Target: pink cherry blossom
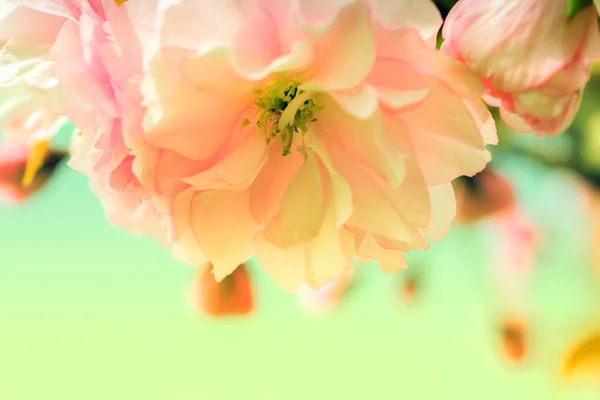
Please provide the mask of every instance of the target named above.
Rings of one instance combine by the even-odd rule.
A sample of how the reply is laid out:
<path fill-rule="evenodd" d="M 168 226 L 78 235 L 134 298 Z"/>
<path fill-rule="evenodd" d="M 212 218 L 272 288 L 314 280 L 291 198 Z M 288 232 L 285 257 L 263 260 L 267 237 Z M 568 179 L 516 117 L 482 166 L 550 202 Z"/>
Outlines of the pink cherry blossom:
<path fill-rule="evenodd" d="M 111 221 L 136 233 L 151 235 L 173 251 L 174 258 L 199 267 L 209 261 L 218 282 L 253 256 L 281 287 L 294 292 L 303 282 L 316 289 L 338 275 L 352 271 L 354 259 L 378 261 L 388 274 L 405 267 L 403 252 L 429 247 L 428 240 L 441 240 L 456 212 L 451 181 L 460 175 L 472 175 L 483 169 L 491 157 L 484 145 L 496 143 L 495 124 L 479 97 L 484 88 L 465 67 L 435 50 L 435 39 L 442 19 L 432 2 L 370 0 L 322 2 L 308 0 L 154 1 L 131 0 L 121 5 L 107 0 L 10 0 L 15 10 L 4 19 L 0 37 L 9 37 L 17 59 L 50 66 L 67 104 L 62 110 L 81 132 L 76 138 L 71 165 L 87 174 Z M 20 29 L 25 19 L 37 29 Z"/>
<path fill-rule="evenodd" d="M 92 187 L 105 207 L 108 219 L 115 224 L 124 227 L 133 233 L 150 235 L 167 247 L 170 242 L 170 216 L 157 203 L 152 193 L 142 187 L 132 170 L 132 156 L 122 132 L 124 124 L 136 119 L 141 107 L 138 86 L 135 82 L 143 72 L 142 41 L 150 37 L 132 23 L 149 24 L 159 1 L 134 1 L 119 7 L 113 0 L 10 0 L 0 8 L 0 38 L 5 44 L 0 60 L 6 71 L 2 85 L 10 90 L 25 83 L 31 88 L 45 89 L 53 95 L 32 97 L 23 103 L 28 109 L 52 107 L 52 112 L 68 116 L 80 130 L 73 140 L 71 166 L 89 175 Z M 29 90 L 29 94 L 42 92 Z"/>
<path fill-rule="evenodd" d="M 501 116 L 509 126 L 518 131 L 550 135 L 562 132 L 571 124 L 579 106 L 583 89 L 590 77 L 590 63 L 600 55 L 600 35 L 597 21 L 598 15 L 593 5 L 582 11 L 569 21 L 566 15 L 566 0 L 527 0 L 507 2 L 497 1 L 460 0 L 450 12 L 445 22 L 443 34 L 445 40 L 442 50 L 465 64 L 477 74 L 486 88 L 486 99 L 490 105 L 500 107 Z"/>
<path fill-rule="evenodd" d="M 134 134 L 143 144 L 134 151 L 134 167 L 143 185 L 173 201 L 171 209 L 175 231 L 174 256 L 194 266 L 210 260 L 218 281 L 255 254 L 261 265 L 281 287 L 294 292 L 303 282 L 316 289 L 338 275 L 352 271 L 353 258 L 378 260 L 385 272 L 395 272 L 404 267 L 403 251 L 428 247 L 427 239 L 440 240 L 455 214 L 451 179 L 480 171 L 490 159 L 484 144 L 496 142 L 494 125 L 484 105 L 477 98 L 483 88 L 461 65 L 435 50 L 435 36 L 442 20 L 432 2 L 343 1 L 339 2 L 243 1 L 225 8 L 189 0 L 175 3 L 165 10 L 160 46 L 142 83 L 146 113 L 141 134 Z"/>

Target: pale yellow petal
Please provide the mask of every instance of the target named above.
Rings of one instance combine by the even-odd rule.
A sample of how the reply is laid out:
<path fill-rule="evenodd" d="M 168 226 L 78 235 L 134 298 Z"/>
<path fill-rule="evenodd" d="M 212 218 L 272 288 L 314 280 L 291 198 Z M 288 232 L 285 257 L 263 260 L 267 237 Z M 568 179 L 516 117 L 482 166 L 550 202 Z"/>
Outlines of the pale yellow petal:
<path fill-rule="evenodd" d="M 289 248 L 309 241 L 316 237 L 320 229 L 323 218 L 322 206 L 323 202 L 323 193 L 320 170 L 314 154 L 308 152 L 304 163 L 290 183 L 282 198 L 279 212 L 265 227 L 264 236 L 266 240 L 283 248 Z"/>
<path fill-rule="evenodd" d="M 308 257 L 304 248 L 283 249 L 274 245 L 265 239 L 260 231 L 256 236 L 254 241 L 256 252 L 256 256 L 261 266 L 282 290 L 292 293 L 298 290 L 301 285 L 307 280 Z"/>
<path fill-rule="evenodd" d="M 369 72 L 375 59 L 375 49 L 368 7 L 363 2 L 355 2 L 341 9 L 323 37 L 319 38 L 317 58 L 312 69 L 313 77 L 310 83 L 322 86 L 330 90 L 342 90 L 351 88 L 360 83 Z"/>
<path fill-rule="evenodd" d="M 233 191 L 215 190 L 198 193 L 191 202 L 190 225 L 200 247 L 213 264 L 215 278 L 219 281 L 234 271 L 236 267 L 251 258 L 254 253 L 253 238 L 259 227 L 252 218 L 249 211 L 249 195 L 248 190 L 240 191 Z"/>
<path fill-rule="evenodd" d="M 431 217 L 429 225 L 424 229 L 422 231 L 423 235 L 430 240 L 437 241 L 441 240 L 446 234 L 450 226 L 456 215 L 456 200 L 452 184 L 448 184 L 444 185 L 434 186 L 429 188 L 429 196 L 431 203 Z"/>

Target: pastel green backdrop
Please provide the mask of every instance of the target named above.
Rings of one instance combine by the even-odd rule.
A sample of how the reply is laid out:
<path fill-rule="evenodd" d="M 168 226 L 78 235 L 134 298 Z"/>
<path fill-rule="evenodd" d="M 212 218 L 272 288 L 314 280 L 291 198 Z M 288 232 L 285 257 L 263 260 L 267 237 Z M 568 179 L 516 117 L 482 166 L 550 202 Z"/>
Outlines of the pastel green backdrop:
<path fill-rule="evenodd" d="M 497 325 L 504 305 L 485 273 L 494 236 L 489 230 L 455 229 L 430 251 L 410 255 L 411 267 L 422 272 L 423 287 L 415 303 L 403 303 L 396 294 L 400 276 L 384 276 L 373 264 L 359 267 L 359 284 L 333 316 L 317 319 L 302 313 L 293 295 L 282 293 L 256 265 L 252 270 L 257 296 L 257 313 L 250 319 L 213 321 L 193 314 L 185 295 L 193 277 L 193 268 L 173 262 L 168 252 L 148 239 L 134 237 L 109 225 L 84 176 L 65 167 L 40 194 L 20 208 L 0 208 L 0 400 L 211 400 L 400 399 L 569 400 L 600 399 L 600 387 L 584 380 L 565 382 L 559 379 L 560 361 L 572 342 L 579 337 L 598 309 L 600 292 L 590 272 L 589 221 L 572 186 L 559 175 L 514 158 L 497 157 L 498 166 L 518 181 L 517 191 L 530 215 L 543 231 L 545 239 L 530 297 L 532 336 L 529 359 L 520 367 L 506 365 L 497 346 Z"/>

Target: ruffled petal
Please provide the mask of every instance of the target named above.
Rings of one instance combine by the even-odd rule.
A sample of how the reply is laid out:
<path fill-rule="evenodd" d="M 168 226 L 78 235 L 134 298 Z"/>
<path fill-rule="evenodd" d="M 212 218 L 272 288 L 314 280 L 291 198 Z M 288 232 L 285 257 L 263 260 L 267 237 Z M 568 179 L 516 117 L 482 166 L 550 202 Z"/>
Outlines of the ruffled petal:
<path fill-rule="evenodd" d="M 360 83 L 369 72 L 375 59 L 375 49 L 369 16 L 369 10 L 363 2 L 354 2 L 340 10 L 324 35 L 318 41 L 315 61 L 311 69 L 313 76 L 308 85 L 322 86 L 328 90 L 340 90 L 349 89 Z"/>
<path fill-rule="evenodd" d="M 379 20 L 383 27 L 393 30 L 410 27 L 418 31 L 422 38 L 433 48 L 435 48 L 438 32 L 442 24 L 443 20 L 439 11 L 435 4 L 431 1 L 427 0 L 420 1 L 408 0 L 397 0 L 393 1 L 385 0 L 369 0 L 375 19 Z"/>
<path fill-rule="evenodd" d="M 191 202 L 190 221 L 190 227 L 200 247 L 214 266 L 214 277 L 218 282 L 234 271 L 236 267 L 250 259 L 254 253 L 253 239 L 258 227 L 249 212 L 249 191 L 228 191 L 217 190 L 197 193 Z"/>
<path fill-rule="evenodd" d="M 290 293 L 296 292 L 307 279 L 308 256 L 303 248 L 282 249 L 264 238 L 262 233 L 260 232 L 256 235 L 254 243 L 256 251 L 256 256 L 261 266 L 281 289 Z"/>
<path fill-rule="evenodd" d="M 264 239 L 282 248 L 290 248 L 309 241 L 315 238 L 319 232 L 323 221 L 323 192 L 320 168 L 314 155 L 309 152 L 306 156 L 304 163 L 290 182 L 281 199 L 279 212 L 267 224 L 264 231 Z"/>

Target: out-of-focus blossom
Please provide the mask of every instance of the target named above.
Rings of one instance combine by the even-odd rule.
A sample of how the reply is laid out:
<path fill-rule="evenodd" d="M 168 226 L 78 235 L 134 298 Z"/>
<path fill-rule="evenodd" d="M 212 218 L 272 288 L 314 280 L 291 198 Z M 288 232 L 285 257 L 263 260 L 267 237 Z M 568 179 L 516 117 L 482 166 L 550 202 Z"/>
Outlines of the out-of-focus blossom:
<path fill-rule="evenodd" d="M 511 363 L 521 363 L 527 355 L 527 331 L 525 323 L 520 319 L 509 318 L 503 321 L 500 331 L 500 338 L 502 353 L 507 361 Z"/>
<path fill-rule="evenodd" d="M 55 169 L 63 159 L 65 154 L 58 152 L 49 152 L 45 154 L 38 172 L 28 185 L 23 185 L 23 179 L 31 151 L 30 147 L 24 144 L 4 141 L 0 143 L 0 204 L 19 204 L 23 202 L 45 185 L 53 173 Z"/>
<path fill-rule="evenodd" d="M 478 100 L 482 87 L 463 66 L 435 50 L 435 36 L 442 19 L 431 1 L 351 1 L 341 2 L 244 1 L 221 8 L 217 3 L 187 1 L 171 3 L 163 13 L 159 51 L 151 58 L 149 71 L 142 83 L 146 112 L 140 132 L 128 125 L 126 136 L 139 142 L 133 153 L 133 168 L 142 185 L 167 202 L 175 220 L 175 258 L 196 266 L 210 260 L 218 281 L 255 254 L 261 265 L 282 288 L 295 292 L 303 282 L 317 289 L 335 276 L 351 271 L 353 257 L 378 260 L 386 272 L 396 272 L 404 266 L 403 252 L 428 246 L 426 239 L 441 239 L 455 214 L 451 180 L 463 174 L 474 175 L 490 160 L 484 144 L 497 142 L 493 121 L 483 103 Z"/>
<path fill-rule="evenodd" d="M 305 2 L 258 0 L 214 2 L 183 1 L 169 2 L 132 0 L 119 5 L 112 1 L 10 1 L 1 18 L 0 38 L 8 38 L 17 78 L 28 74 L 27 65 L 51 66 L 68 105 L 63 109 L 79 129 L 71 166 L 87 173 L 112 222 L 136 233 L 150 234 L 174 251 L 175 258 L 196 266 L 211 261 L 218 281 L 254 255 L 279 285 L 292 292 L 305 282 L 315 289 L 339 274 L 351 271 L 353 258 L 378 260 L 385 272 L 396 272 L 404 266 L 403 252 L 429 246 L 426 239 L 437 240 L 444 235 L 455 212 L 451 181 L 461 175 L 473 175 L 482 169 L 491 158 L 484 145 L 497 142 L 493 120 L 479 97 L 483 88 L 467 69 L 435 50 L 435 38 L 442 19 L 431 1 L 383 1 Z M 28 80 L 42 81 L 33 73 Z"/>
<path fill-rule="evenodd" d="M 151 32 L 155 25 L 159 0 L 121 2 L 98 0 L 46 0 L 26 1 L 8 0 L 0 5 L 0 39 L 5 45 L 0 59 L 3 69 L 2 85 L 13 90 L 16 85 L 26 84 L 30 88 L 44 89 L 37 103 L 41 106 L 52 105 L 52 110 L 68 116 L 79 130 L 71 147 L 72 158 L 69 165 L 90 177 L 92 187 L 104 204 L 108 219 L 114 224 L 124 227 L 133 233 L 150 235 L 166 247 L 170 245 L 171 224 L 167 204 L 162 203 L 148 190 L 143 187 L 134 173 L 132 148 L 136 143 L 129 142 L 123 133 L 124 125 L 138 123 L 143 115 L 138 81 L 143 73 L 143 45 L 152 46 Z M 26 104 L 33 106 L 34 102 L 28 100 Z"/>
<path fill-rule="evenodd" d="M 46 159 L 49 151 L 49 142 L 68 122 L 67 118 L 60 113 L 65 101 L 53 70 L 53 66 L 49 58 L 49 50 L 59 26 L 54 16 L 43 17 L 41 13 L 36 14 L 34 10 L 23 5 L 27 2 L 5 1 L 0 6 L 0 77 L 0 95 L 2 99 L 0 106 L 0 132 L 3 142 L 10 142 L 16 145 L 25 144 L 30 148 L 30 158 L 23 178 L 25 187 L 30 185 Z"/>
<path fill-rule="evenodd" d="M 66 117 L 58 113 L 57 108 L 60 101 L 55 83 L 49 83 L 45 86 L 31 84 L 25 81 L 14 82 L 8 86 L 3 86 L 2 78 L 6 73 L 2 69 L 2 77 L 0 77 L 0 95 L 2 99 L 0 106 L 0 133 L 3 145 L 7 146 L 13 144 L 17 148 L 23 145 L 29 148 L 29 158 L 23 178 L 23 185 L 27 186 L 32 183 L 36 175 L 43 166 L 50 150 L 50 140 L 63 128 L 70 122 Z M 0 61 L 5 56 L 0 50 Z M 5 68 L 0 64 L 0 69 Z"/>
<path fill-rule="evenodd" d="M 317 289 L 313 289 L 307 285 L 301 286 L 298 292 L 298 297 L 301 307 L 309 313 L 317 315 L 321 315 L 328 314 L 334 310 L 341 301 L 344 295 L 351 284 L 353 279 L 352 275 L 346 273 L 342 273 L 329 281 L 323 286 Z"/>
<path fill-rule="evenodd" d="M 509 181 L 489 168 L 468 180 L 463 180 L 462 184 L 457 185 L 457 198 L 458 212 L 457 221 L 463 224 L 475 223 L 482 224 L 495 230 L 497 235 L 493 247 L 489 252 L 488 263 L 487 267 L 490 273 L 493 284 L 505 307 L 517 311 L 522 312 L 529 302 L 526 297 L 529 292 L 528 285 L 534 272 L 535 259 L 540 241 L 540 234 L 537 228 L 517 203 L 514 191 Z"/>
<path fill-rule="evenodd" d="M 524 294 L 529 292 L 527 286 L 534 271 L 535 259 L 540 241 L 540 234 L 537 228 L 525 214 L 519 208 L 515 208 L 501 217 L 494 220 L 499 230 L 499 236 L 497 244 L 490 255 L 492 270 L 492 278 L 502 295 L 507 301 L 514 302 L 513 306 L 518 306 L 525 301 Z"/>
<path fill-rule="evenodd" d="M 591 333 L 575 343 L 569 350 L 564 360 L 562 372 L 565 377 L 571 377 L 583 375 L 591 376 L 600 382 L 600 331 L 591 332 Z"/>
<path fill-rule="evenodd" d="M 37 175 L 43 167 L 50 154 L 50 141 L 69 121 L 63 116 L 57 115 L 48 109 L 45 96 L 33 93 L 37 89 L 27 88 L 30 96 L 17 97 L 12 95 L 12 90 L 4 91 L 0 90 L 0 95 L 7 96 L 6 101 L 0 104 L 0 134 L 3 146 L 12 146 L 27 149 L 28 158 L 22 180 L 22 185 L 26 187 L 31 185 Z"/>
<path fill-rule="evenodd" d="M 50 140 L 56 134 L 69 122 L 67 118 L 56 113 L 56 110 L 52 109 L 52 103 L 43 90 L 20 83 L 6 88 L 0 87 L 0 95 L 2 99 L 0 106 L 0 133 L 4 141 L 32 145 L 36 143 Z"/>
<path fill-rule="evenodd" d="M 511 185 L 506 179 L 496 173 L 492 169 L 488 168 L 469 179 L 463 179 L 456 183 L 457 211 L 456 221 L 459 223 L 470 223 L 484 218 L 498 215 L 511 210 L 516 207 L 515 195 Z"/>
<path fill-rule="evenodd" d="M 539 238 L 538 230 L 517 204 L 511 184 L 504 178 L 488 168 L 457 187 L 457 200 L 458 210 L 457 221 L 461 223 L 470 223 L 484 219 L 497 228 L 499 235 L 499 242 L 495 248 L 496 252 L 492 258 L 497 274 L 496 279 L 511 281 L 519 276 L 524 279 L 530 272 Z"/>
<path fill-rule="evenodd" d="M 220 283 L 216 281 L 212 273 L 212 265 L 208 264 L 199 268 L 198 275 L 193 285 L 192 298 L 193 306 L 201 313 L 212 317 L 241 316 L 251 314 L 254 308 L 254 300 L 252 287 L 249 275 L 245 265 L 241 265 L 231 274 L 225 278 Z"/>
<path fill-rule="evenodd" d="M 566 14 L 566 0 L 536 0 L 500 1 L 460 0 L 453 8 L 446 19 L 443 31 L 444 40 L 443 50 L 472 69 L 486 86 L 486 99 L 490 105 L 500 107 L 502 118 L 516 131 L 551 135 L 563 131 L 571 124 L 579 105 L 583 89 L 589 79 L 591 62 L 600 55 L 600 35 L 597 21 L 598 15 L 594 5 L 586 8 L 568 20 Z"/>

